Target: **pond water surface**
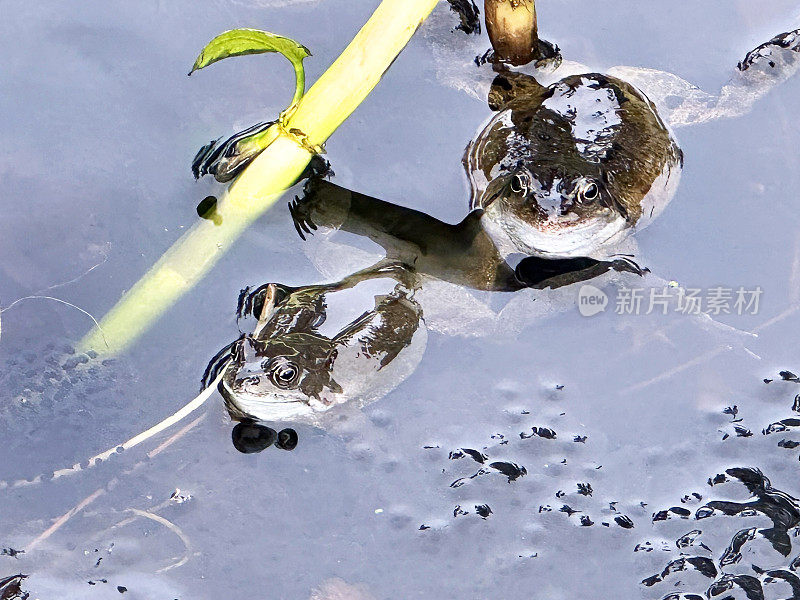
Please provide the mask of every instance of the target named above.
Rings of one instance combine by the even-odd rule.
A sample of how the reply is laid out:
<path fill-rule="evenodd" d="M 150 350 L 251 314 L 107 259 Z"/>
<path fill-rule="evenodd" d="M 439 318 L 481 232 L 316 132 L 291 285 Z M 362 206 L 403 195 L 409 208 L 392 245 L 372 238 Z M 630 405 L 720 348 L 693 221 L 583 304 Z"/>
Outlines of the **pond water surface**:
<path fill-rule="evenodd" d="M 678 593 L 733 597 L 798 598 L 798 438 L 800 385 L 786 371 L 800 372 L 800 214 L 797 210 L 800 76 L 775 88 L 742 117 L 676 129 L 686 160 L 679 191 L 664 214 L 636 238 L 635 259 L 652 272 L 644 279 L 618 274 L 591 282 L 610 297 L 609 309 L 588 319 L 578 312 L 579 287 L 493 295 L 434 288 L 424 307 L 429 334 L 424 358 L 414 374 L 360 415 L 345 413 L 335 431 L 299 426 L 296 450 L 243 455 L 231 444 L 231 423 L 218 396 L 183 424 L 192 426 L 162 452 L 168 433 L 108 463 L 71 477 L 0 490 L 0 577 L 25 572 L 31 598 L 219 598 L 659 598 Z M 0 300 L 4 308 L 25 295 L 55 296 L 100 317 L 197 218 L 196 203 L 223 188 L 211 181 L 194 181 L 188 168 L 196 150 L 208 141 L 277 114 L 291 97 L 292 68 L 278 56 L 231 59 L 187 79 L 188 68 L 206 41 L 229 27 L 259 27 L 297 38 L 314 53 L 306 62 L 310 82 L 325 70 L 378 5 L 377 1 L 253 1 L 28 3 L 6 0 L 0 30 L 1 185 Z M 236 334 L 235 309 L 240 288 L 272 282 L 304 286 L 342 276 L 376 249 L 345 235 L 300 241 L 282 201 L 255 224 L 213 271 L 128 352 L 112 361 L 80 363 L 71 349 L 92 323 L 85 314 L 50 300 L 27 300 L 2 313 L 0 433 L 3 440 L 0 480 L 30 479 L 83 460 L 153 425 L 193 397 L 208 359 Z M 455 222 L 467 212 L 467 189 L 460 162 L 464 147 L 490 113 L 482 97 L 491 76 L 471 62 L 489 43 L 451 30 L 458 20 L 441 4 L 374 91 L 326 145 L 338 184 Z M 623 64 L 667 71 L 716 94 L 748 50 L 800 24 L 796 1 L 713 1 L 687 5 L 657 0 L 605 3 L 571 0 L 539 6 L 540 34 L 559 45 L 565 58 L 601 71 Z M 758 310 L 705 317 L 645 310 L 650 293 L 673 281 L 688 288 L 762 289 Z M 625 285 L 643 289 L 643 314 L 616 314 L 615 303 Z M 42 534 L 74 506 L 81 508 L 50 536 Z"/>

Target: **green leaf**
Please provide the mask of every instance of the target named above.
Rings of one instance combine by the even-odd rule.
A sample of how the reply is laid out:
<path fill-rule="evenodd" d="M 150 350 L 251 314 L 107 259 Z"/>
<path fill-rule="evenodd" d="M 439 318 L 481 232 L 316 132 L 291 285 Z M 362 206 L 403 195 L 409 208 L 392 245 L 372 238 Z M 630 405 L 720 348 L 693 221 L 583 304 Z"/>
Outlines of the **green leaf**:
<path fill-rule="evenodd" d="M 305 90 L 305 75 L 302 60 L 312 54 L 306 47 L 289 38 L 268 32 L 254 29 L 234 29 L 220 34 L 209 42 L 197 58 L 189 75 L 216 62 L 228 57 L 275 52 L 282 54 L 291 62 L 295 70 L 296 78 L 296 89 L 292 104 L 296 103 L 302 96 Z"/>

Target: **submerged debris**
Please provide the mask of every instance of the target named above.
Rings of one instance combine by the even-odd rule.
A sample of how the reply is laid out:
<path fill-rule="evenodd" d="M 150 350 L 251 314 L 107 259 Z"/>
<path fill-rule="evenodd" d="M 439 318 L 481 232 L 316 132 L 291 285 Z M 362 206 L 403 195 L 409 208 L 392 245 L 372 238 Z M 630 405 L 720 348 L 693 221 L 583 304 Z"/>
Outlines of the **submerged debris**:
<path fill-rule="evenodd" d="M 800 427 L 800 418 L 787 418 L 769 425 L 761 432 L 765 435 L 769 435 L 773 433 L 787 431 L 796 427 Z"/>
<path fill-rule="evenodd" d="M 662 581 L 672 573 L 690 570 L 695 570 L 709 578 L 715 578 L 718 573 L 717 569 L 713 561 L 710 558 L 694 556 L 696 557 L 682 557 L 674 560 L 667 564 L 664 570 L 660 573 L 647 578 L 641 582 L 645 586 L 650 587 Z"/>
<path fill-rule="evenodd" d="M 621 528 L 630 529 L 634 528 L 634 524 L 632 520 L 628 516 L 624 515 L 619 515 L 614 518 L 614 520 Z"/>
<path fill-rule="evenodd" d="M 737 530 L 716 564 L 710 559 L 699 557 L 683 557 L 668 564 L 664 571 L 644 580 L 643 585 L 650 586 L 660 582 L 670 573 L 693 568 L 709 578 L 715 578 L 704 596 L 696 594 L 672 594 L 665 597 L 677 600 L 692 598 L 733 598 L 745 597 L 752 600 L 764 599 L 764 585 L 780 582 L 790 585 L 792 592 L 791 598 L 800 598 L 800 578 L 793 572 L 800 564 L 800 557 L 794 559 L 786 568 L 762 569 L 756 565 L 750 565 L 755 575 L 720 573 L 717 568 L 722 569 L 742 562 L 746 545 L 755 539 L 763 539 L 769 542 L 774 550 L 784 557 L 788 557 L 792 552 L 791 534 L 800 526 L 800 501 L 784 492 L 773 488 L 769 480 L 759 469 L 750 467 L 730 468 L 709 480 L 709 485 L 717 485 L 735 479 L 742 483 L 751 494 L 751 500 L 744 502 L 715 499 L 695 511 L 695 519 L 703 519 L 719 514 L 734 516 L 751 517 L 761 514 L 772 520 L 772 527 L 765 528 L 753 527 Z M 676 541 L 676 546 L 682 550 L 697 543 L 701 530 L 692 530 Z M 710 552 L 709 547 L 699 542 L 698 547 Z M 735 595 L 735 589 L 744 592 L 744 596 Z"/>
<path fill-rule="evenodd" d="M 782 380 L 791 382 L 800 383 L 800 377 L 792 372 L 787 370 L 779 372 L 779 374 Z"/>
<path fill-rule="evenodd" d="M 26 600 L 29 598 L 29 594 L 21 589 L 21 584 L 29 576 L 24 574 L 20 574 L 0 579 L 0 600 Z"/>
<path fill-rule="evenodd" d="M 653 514 L 652 521 L 655 522 L 671 519 L 673 515 L 687 520 L 691 514 L 691 511 L 682 507 L 672 507 L 668 509 L 659 511 Z"/>
<path fill-rule="evenodd" d="M 527 474 L 526 468 L 510 462 L 498 461 L 499 462 L 494 462 L 489 465 L 492 468 L 497 470 L 507 477 L 509 483 Z"/>
<path fill-rule="evenodd" d="M 575 514 L 581 512 L 581 511 L 573 509 L 568 505 L 564 504 L 558 511 L 566 513 L 570 517 Z"/>
<path fill-rule="evenodd" d="M 528 434 L 522 431 L 519 435 L 521 439 L 528 439 L 534 437 L 534 436 L 543 438 L 553 440 L 557 438 L 557 434 L 553 429 L 542 427 L 532 427 L 531 429 L 532 433 Z"/>
<path fill-rule="evenodd" d="M 476 450 L 467 448 L 460 448 L 460 449 L 450 452 L 448 456 L 449 460 L 455 460 L 463 458 L 466 456 L 468 456 L 477 462 L 481 464 L 485 463 L 487 456 Z"/>
<path fill-rule="evenodd" d="M 460 20 L 460 24 L 455 27 L 455 30 L 460 30 L 468 34 L 481 34 L 481 28 L 480 11 L 473 0 L 448 0 L 451 10 L 459 16 Z"/>
<path fill-rule="evenodd" d="M 685 549 L 694 545 L 701 535 L 703 531 L 696 529 L 685 534 L 676 540 L 675 544 L 678 549 Z M 711 552 L 710 548 L 701 542 L 698 546 L 709 552 Z"/>

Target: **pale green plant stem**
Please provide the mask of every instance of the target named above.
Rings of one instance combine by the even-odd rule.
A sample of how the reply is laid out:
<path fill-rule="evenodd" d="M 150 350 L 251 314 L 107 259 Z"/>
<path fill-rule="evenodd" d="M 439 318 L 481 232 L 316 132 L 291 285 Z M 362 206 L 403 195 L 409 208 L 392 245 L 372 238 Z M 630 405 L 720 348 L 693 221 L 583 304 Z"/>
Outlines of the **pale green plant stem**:
<path fill-rule="evenodd" d="M 283 122 L 275 126 L 275 139 L 245 170 L 218 202 L 216 212 L 223 219 L 220 227 L 207 220 L 200 220 L 170 248 L 100 321 L 100 328 L 95 327 L 78 343 L 82 351 L 92 349 L 101 354 L 115 354 L 123 351 L 149 329 L 179 298 L 193 287 L 231 247 L 242 232 L 271 206 L 300 176 L 310 160 L 328 138 L 368 95 L 423 21 L 439 0 L 384 0 L 340 56 L 303 97 L 284 116 Z"/>

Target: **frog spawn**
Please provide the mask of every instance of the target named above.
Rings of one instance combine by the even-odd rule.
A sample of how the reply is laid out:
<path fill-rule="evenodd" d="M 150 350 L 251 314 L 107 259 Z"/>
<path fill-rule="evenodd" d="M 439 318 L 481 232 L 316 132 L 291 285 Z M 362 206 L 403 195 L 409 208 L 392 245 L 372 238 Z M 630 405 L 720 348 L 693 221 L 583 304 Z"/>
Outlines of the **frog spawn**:
<path fill-rule="evenodd" d="M 791 451 L 800 447 L 800 441 L 792 439 L 788 434 L 800 430 L 800 394 L 796 394 L 793 399 L 791 405 L 792 416 L 785 417 L 762 426 L 760 432 L 762 436 L 775 436 L 780 438 L 776 445 L 780 448 Z M 738 405 L 734 404 L 723 409 L 723 413 L 732 418 L 725 428 L 720 429 L 723 441 L 731 441 L 737 438 L 749 438 L 755 435 L 751 427 L 747 425 Z M 779 372 L 779 377 L 783 382 L 800 383 L 800 378 L 791 371 L 786 370 Z M 768 385 L 772 383 L 774 379 L 765 379 L 764 383 Z"/>
<path fill-rule="evenodd" d="M 536 519 L 554 520 L 565 519 L 577 527 L 599 527 L 629 530 L 634 529 L 637 515 L 632 518 L 619 502 L 600 500 L 605 492 L 585 476 L 588 469 L 599 472 L 603 465 L 580 459 L 592 450 L 588 436 L 579 431 L 567 432 L 565 423 L 557 424 L 557 419 L 565 417 L 567 413 L 559 411 L 556 415 L 538 415 L 535 419 L 536 425 L 520 426 L 490 434 L 484 442 L 477 445 L 456 447 L 444 454 L 442 444 L 430 444 L 423 447 L 423 451 L 436 453 L 447 461 L 441 470 L 441 478 L 449 496 L 454 499 L 452 519 L 459 520 L 469 516 L 486 518 L 505 518 L 502 509 L 498 509 L 495 503 L 502 505 L 509 498 L 504 494 L 519 495 L 520 491 L 516 486 L 525 485 L 530 470 L 524 464 L 529 461 L 553 460 L 552 466 L 565 474 L 558 479 L 559 488 L 552 488 L 529 507 Z M 428 517 L 420 524 L 419 531 L 447 528 L 449 518 Z M 530 552 L 526 549 L 516 554 L 519 559 L 536 558 L 540 552 Z M 528 420 L 531 411 L 515 409 L 515 416 Z M 630 508 L 644 514 L 645 503 L 634 503 Z M 484 507 L 493 507 L 490 512 L 486 515 Z M 560 392 L 564 386 L 556 386 L 555 391 Z M 554 458 L 567 455 L 571 458 Z"/>

